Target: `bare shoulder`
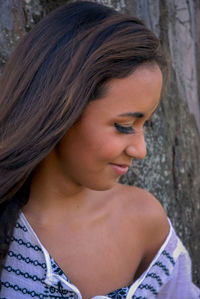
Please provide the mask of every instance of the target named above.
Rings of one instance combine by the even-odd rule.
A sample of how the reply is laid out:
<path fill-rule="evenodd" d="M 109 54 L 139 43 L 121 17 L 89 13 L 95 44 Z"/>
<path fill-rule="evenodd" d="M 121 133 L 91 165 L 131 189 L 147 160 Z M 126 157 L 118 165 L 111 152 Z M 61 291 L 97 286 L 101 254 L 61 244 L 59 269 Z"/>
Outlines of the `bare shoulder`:
<path fill-rule="evenodd" d="M 140 241 L 143 245 L 144 257 L 144 269 L 151 261 L 165 240 L 169 232 L 169 223 L 165 211 L 160 203 L 152 194 L 145 190 L 136 187 L 119 184 L 116 188 L 116 191 L 123 206 L 121 209 L 123 210 L 125 214 L 124 216 L 128 219 L 130 226 L 134 226 L 134 232 L 137 228 L 138 235 L 142 236 Z"/>
<path fill-rule="evenodd" d="M 167 218 L 163 208 L 160 202 L 155 197 L 155 196 L 146 190 L 133 186 L 124 185 L 122 184 L 118 184 L 115 189 L 115 191 L 120 199 L 123 198 L 123 203 L 127 206 L 129 211 L 134 213 L 137 209 L 137 214 L 141 212 L 144 216 L 146 212 L 147 213 L 147 217 L 155 216 L 159 216 L 162 218 L 166 219 L 168 223 Z"/>
<path fill-rule="evenodd" d="M 119 199 L 121 199 L 122 204 L 124 209 L 123 209 L 126 213 L 127 217 L 130 217 L 130 222 L 133 216 L 143 221 L 140 221 L 141 225 L 149 229 L 163 230 L 165 234 L 169 231 L 169 225 L 165 211 L 160 202 L 149 192 L 143 189 L 134 186 L 130 186 L 118 184 L 116 190 L 118 193 Z"/>

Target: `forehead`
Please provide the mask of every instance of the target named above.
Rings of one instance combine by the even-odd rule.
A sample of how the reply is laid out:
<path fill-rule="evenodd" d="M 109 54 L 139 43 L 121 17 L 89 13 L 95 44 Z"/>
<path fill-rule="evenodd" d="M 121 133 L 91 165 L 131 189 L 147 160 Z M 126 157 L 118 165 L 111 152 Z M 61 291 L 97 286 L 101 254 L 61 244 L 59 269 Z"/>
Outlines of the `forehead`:
<path fill-rule="evenodd" d="M 139 67 L 131 74 L 124 78 L 120 79 L 112 79 L 108 82 L 106 84 L 104 91 L 101 98 L 93 101 L 89 103 L 84 113 L 86 117 L 91 113 L 97 115 L 102 114 L 102 117 L 106 115 L 139 112 L 144 113 L 142 114 L 152 113 L 157 106 L 159 102 L 161 93 L 162 85 L 162 74 L 160 68 L 155 64 L 143 65 Z"/>

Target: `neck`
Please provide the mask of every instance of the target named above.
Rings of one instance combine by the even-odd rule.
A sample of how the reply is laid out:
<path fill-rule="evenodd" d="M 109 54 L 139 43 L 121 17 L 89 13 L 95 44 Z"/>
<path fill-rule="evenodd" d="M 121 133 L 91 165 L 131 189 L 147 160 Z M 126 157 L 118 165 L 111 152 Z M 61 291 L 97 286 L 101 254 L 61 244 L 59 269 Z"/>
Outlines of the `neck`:
<path fill-rule="evenodd" d="M 30 223 L 36 223 L 40 226 L 48 227 L 58 225 L 67 221 L 74 221 L 75 218 L 79 219 L 80 223 L 86 218 L 98 216 L 98 211 L 102 210 L 102 205 L 103 201 L 102 198 L 108 198 L 109 191 L 95 191 L 73 183 L 54 167 L 49 167 L 51 164 L 42 162 L 36 169 L 33 174 L 31 185 L 30 196 L 29 200 L 23 211 Z M 105 202 L 103 206 L 106 206 Z"/>

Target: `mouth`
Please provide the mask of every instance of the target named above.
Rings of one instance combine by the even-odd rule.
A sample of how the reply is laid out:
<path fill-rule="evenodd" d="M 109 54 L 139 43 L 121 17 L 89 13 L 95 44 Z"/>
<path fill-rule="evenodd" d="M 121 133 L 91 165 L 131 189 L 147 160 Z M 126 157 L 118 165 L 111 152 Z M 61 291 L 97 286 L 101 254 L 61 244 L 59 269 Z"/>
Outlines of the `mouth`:
<path fill-rule="evenodd" d="M 126 164 L 121 165 L 123 164 L 118 164 L 110 163 L 110 164 L 112 168 L 119 176 L 123 175 L 127 172 L 130 165 L 124 165 Z"/>

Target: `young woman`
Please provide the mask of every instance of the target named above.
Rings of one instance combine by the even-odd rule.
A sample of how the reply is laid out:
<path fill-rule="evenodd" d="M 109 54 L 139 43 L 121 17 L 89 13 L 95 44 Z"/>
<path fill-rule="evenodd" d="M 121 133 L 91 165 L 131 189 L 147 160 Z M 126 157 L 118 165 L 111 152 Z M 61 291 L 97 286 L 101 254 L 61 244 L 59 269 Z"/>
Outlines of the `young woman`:
<path fill-rule="evenodd" d="M 200 297 L 200 291 L 191 282 L 190 260 L 187 252 L 176 235 L 159 202 L 149 193 L 138 188 L 118 184 L 119 177 L 127 172 L 133 158 L 142 159 L 146 153 L 143 131 L 143 126 L 157 108 L 167 76 L 167 64 L 158 40 L 145 26 L 141 21 L 133 17 L 123 15 L 103 6 L 85 1 L 79 1 L 59 8 L 36 25 L 20 44 L 8 63 L 1 78 L 0 93 L 0 199 L 0 225 L 1 299 L 56 298 L 150 298 L 191 299 Z"/>

